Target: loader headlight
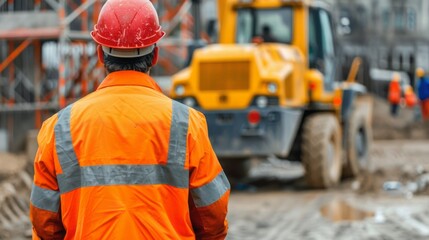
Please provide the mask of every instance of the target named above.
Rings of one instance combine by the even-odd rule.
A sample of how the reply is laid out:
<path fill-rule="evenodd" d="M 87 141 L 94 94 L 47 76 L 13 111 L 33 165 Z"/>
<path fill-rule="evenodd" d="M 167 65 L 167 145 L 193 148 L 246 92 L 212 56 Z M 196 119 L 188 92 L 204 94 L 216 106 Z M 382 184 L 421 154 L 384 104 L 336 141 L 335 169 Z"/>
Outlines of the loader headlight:
<path fill-rule="evenodd" d="M 179 95 L 177 96 L 181 96 L 185 93 L 185 89 L 183 85 L 177 85 L 174 90 L 175 92 L 175 94 Z"/>
<path fill-rule="evenodd" d="M 267 85 L 267 89 L 269 93 L 276 93 L 278 89 L 277 84 L 275 83 L 270 83 Z"/>
<path fill-rule="evenodd" d="M 279 98 L 276 96 L 271 96 L 257 95 L 252 99 L 251 106 L 255 106 L 259 108 L 263 108 L 271 106 L 279 106 Z"/>
<path fill-rule="evenodd" d="M 267 97 L 263 96 L 260 96 L 256 98 L 256 103 L 257 107 L 263 108 L 267 107 L 268 103 L 268 101 Z"/>
<path fill-rule="evenodd" d="M 183 101 L 184 104 L 190 107 L 195 107 L 196 103 L 195 99 L 191 97 L 186 97 L 188 98 L 184 98 Z"/>

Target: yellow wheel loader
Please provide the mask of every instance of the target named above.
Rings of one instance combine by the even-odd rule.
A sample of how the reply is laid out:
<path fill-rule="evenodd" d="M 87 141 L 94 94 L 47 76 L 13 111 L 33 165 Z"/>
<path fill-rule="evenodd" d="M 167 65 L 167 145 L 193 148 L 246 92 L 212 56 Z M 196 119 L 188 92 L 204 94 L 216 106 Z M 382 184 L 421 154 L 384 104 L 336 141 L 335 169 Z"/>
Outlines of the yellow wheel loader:
<path fill-rule="evenodd" d="M 369 167 L 368 150 L 371 140 L 371 104 L 364 86 L 354 82 L 360 59 L 356 59 L 346 80 L 340 78 L 333 20 L 328 9 L 319 3 L 301 0 L 218 0 L 219 24 L 219 42 L 196 50 L 189 66 L 173 76 L 171 92 L 171 98 L 202 111 L 206 115 L 212 145 L 229 177 L 244 177 L 248 173 L 249 165 L 248 160 L 255 157 L 277 156 L 282 159 L 301 161 L 305 169 L 307 182 L 311 187 L 326 188 L 336 186 L 343 176 L 351 177 L 359 174 Z"/>

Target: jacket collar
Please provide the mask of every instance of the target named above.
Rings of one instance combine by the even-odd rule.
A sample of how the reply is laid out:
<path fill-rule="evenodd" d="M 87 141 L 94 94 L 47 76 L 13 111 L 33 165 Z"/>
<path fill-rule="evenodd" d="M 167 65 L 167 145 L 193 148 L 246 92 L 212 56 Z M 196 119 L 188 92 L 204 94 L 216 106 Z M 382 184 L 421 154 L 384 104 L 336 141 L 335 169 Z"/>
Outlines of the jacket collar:
<path fill-rule="evenodd" d="M 108 74 L 102 82 L 97 89 L 98 90 L 108 87 L 115 86 L 141 86 L 150 88 L 157 91 L 162 92 L 161 88 L 158 85 L 149 75 L 141 72 L 135 71 L 119 71 Z"/>

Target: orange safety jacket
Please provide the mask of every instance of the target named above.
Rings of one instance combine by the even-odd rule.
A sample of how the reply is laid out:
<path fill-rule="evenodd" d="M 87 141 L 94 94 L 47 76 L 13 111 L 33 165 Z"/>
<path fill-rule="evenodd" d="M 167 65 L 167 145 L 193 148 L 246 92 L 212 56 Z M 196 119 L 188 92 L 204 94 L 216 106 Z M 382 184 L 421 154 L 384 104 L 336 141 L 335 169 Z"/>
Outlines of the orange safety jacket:
<path fill-rule="evenodd" d="M 33 227 L 33 239 L 175 239 L 222 239 L 226 237 L 228 224 L 226 218 L 230 186 L 209 141 L 206 121 L 203 114 L 163 95 L 159 87 L 148 75 L 134 71 L 121 71 L 109 74 L 96 91 L 67 107 L 44 122 L 38 137 L 39 148 L 34 161 L 35 176 L 31 194 L 30 217 Z"/>
<path fill-rule="evenodd" d="M 399 104 L 401 99 L 401 87 L 399 81 L 393 81 L 393 80 L 389 83 L 388 96 L 389 102 L 392 104 Z"/>
<path fill-rule="evenodd" d="M 407 92 L 407 90 L 404 94 L 405 102 L 406 106 L 409 107 L 414 107 L 417 103 L 417 97 L 413 91 Z"/>

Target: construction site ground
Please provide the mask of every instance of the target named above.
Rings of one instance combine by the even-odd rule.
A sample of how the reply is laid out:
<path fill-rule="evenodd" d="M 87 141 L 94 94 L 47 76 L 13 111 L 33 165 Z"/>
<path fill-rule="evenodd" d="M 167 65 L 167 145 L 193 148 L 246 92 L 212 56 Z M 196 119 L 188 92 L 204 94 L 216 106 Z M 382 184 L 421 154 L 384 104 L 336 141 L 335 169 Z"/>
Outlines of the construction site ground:
<path fill-rule="evenodd" d="M 251 177 L 247 181 L 235 184 L 230 203 L 228 217 L 230 224 L 228 239 L 233 240 L 249 239 L 280 240 L 326 240 L 330 239 L 347 240 L 376 240 L 429 239 L 429 196 L 428 191 L 429 175 L 425 172 L 429 171 L 429 140 L 405 140 L 382 140 L 375 141 L 371 153 L 371 157 L 374 162 L 374 172 L 366 174 L 358 179 L 346 180 L 337 188 L 329 190 L 316 190 L 308 189 L 300 175 L 303 171 L 299 164 L 281 162 L 275 159 L 258 163 L 258 168 L 251 170 Z"/>
<path fill-rule="evenodd" d="M 249 178 L 243 181 L 233 182 L 233 191 L 230 202 L 228 219 L 230 223 L 229 240 L 337 240 L 410 240 L 429 239 L 429 125 L 419 120 L 418 109 L 401 108 L 398 117 L 390 117 L 388 105 L 383 99 L 374 98 L 373 130 L 374 140 L 370 150 L 371 170 L 356 179 L 345 179 L 337 188 L 328 190 L 312 190 L 307 187 L 302 176 L 304 171 L 299 163 L 283 161 L 273 158 L 255 161 Z"/>
<path fill-rule="evenodd" d="M 303 169 L 299 163 L 284 161 L 274 158 L 254 160 L 249 178 L 233 182 L 228 214 L 229 230 L 227 239 L 232 240 L 262 239 L 267 240 L 275 239 L 282 240 L 320 240 L 341 239 L 348 240 L 429 239 L 429 138 L 427 137 L 428 127 L 415 118 L 415 110 L 402 108 L 399 116 L 395 118 L 389 116 L 388 107 L 383 100 L 376 99 L 374 109 L 374 141 L 370 150 L 371 170 L 356 179 L 345 179 L 338 187 L 328 190 L 314 190 L 307 187 L 303 179 Z M 0 239 L 29 239 L 31 235 L 31 228 L 28 218 L 28 207 L 32 176 L 30 152 L 25 154 L 0 153 Z"/>

